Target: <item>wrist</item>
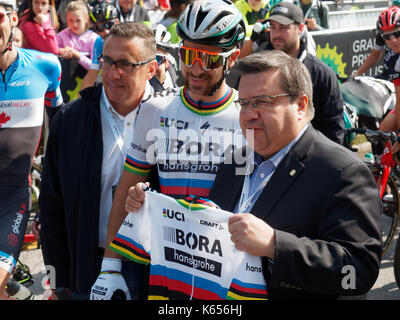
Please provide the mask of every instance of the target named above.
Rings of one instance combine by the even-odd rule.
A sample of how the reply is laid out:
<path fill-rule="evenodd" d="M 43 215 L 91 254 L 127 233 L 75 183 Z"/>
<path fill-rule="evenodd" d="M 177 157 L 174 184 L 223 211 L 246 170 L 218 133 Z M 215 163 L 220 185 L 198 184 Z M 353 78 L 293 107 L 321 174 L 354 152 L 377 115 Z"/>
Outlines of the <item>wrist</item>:
<path fill-rule="evenodd" d="M 104 273 L 112 274 L 121 273 L 122 263 L 121 259 L 111 258 L 104 257 L 102 262 L 101 269 L 101 274 L 106 274 Z"/>

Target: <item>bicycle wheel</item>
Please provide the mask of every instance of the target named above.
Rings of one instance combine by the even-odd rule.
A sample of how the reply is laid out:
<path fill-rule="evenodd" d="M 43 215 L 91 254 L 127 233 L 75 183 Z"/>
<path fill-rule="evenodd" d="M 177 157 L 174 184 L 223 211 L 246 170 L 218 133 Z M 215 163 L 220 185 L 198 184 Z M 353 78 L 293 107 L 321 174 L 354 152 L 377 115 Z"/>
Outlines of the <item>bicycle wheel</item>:
<path fill-rule="evenodd" d="M 400 210 L 399 195 L 398 187 L 395 179 L 391 174 L 388 178 L 385 192 L 381 202 L 382 210 L 381 220 L 382 230 L 382 256 L 384 256 L 388 250 L 393 240 L 397 227 L 399 219 Z M 382 174 L 382 170 L 376 168 L 372 168 L 371 170 L 373 174 L 376 182 Z"/>
<path fill-rule="evenodd" d="M 396 282 L 399 288 L 400 288 L 400 237 L 397 241 L 395 250 L 394 259 L 394 274 Z"/>

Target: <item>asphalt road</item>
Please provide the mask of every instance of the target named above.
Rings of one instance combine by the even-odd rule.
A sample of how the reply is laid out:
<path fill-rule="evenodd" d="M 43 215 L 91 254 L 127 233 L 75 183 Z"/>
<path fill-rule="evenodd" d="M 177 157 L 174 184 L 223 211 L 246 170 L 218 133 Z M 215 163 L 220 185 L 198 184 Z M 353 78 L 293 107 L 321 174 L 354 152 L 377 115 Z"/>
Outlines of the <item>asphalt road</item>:
<path fill-rule="evenodd" d="M 395 245 L 394 241 L 387 254 L 382 260 L 379 276 L 375 284 L 368 294 L 367 297 L 368 300 L 400 300 L 400 290 L 395 282 L 393 270 L 393 257 Z M 31 273 L 35 279 L 34 284 L 29 288 L 35 293 L 35 300 L 43 300 L 46 296 L 45 290 L 42 285 L 44 274 L 41 270 L 44 270 L 44 266 L 41 251 L 40 249 L 35 249 L 21 252 L 20 260 L 29 266 Z M 397 234 L 395 241 L 397 241 L 398 236 Z"/>

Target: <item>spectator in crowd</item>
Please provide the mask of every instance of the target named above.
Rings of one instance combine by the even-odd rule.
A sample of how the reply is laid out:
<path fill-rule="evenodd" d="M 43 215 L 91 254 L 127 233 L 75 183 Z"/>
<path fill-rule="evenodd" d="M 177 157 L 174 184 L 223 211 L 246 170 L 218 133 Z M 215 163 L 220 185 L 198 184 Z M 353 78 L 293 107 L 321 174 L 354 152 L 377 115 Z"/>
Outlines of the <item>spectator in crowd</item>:
<path fill-rule="evenodd" d="M 45 108 L 50 118 L 56 112 L 63 103 L 59 87 L 61 74 L 61 67 L 57 57 L 52 54 L 45 53 L 14 47 L 12 40 L 13 29 L 17 26 L 18 20 L 16 0 L 0 0 L 0 71 L 3 77 L 0 83 L 0 227 L 0 299 L 2 298 L 5 286 L 16 265 L 23 242 L 25 230 L 29 219 L 31 208 L 30 169 L 41 135 Z"/>
<path fill-rule="evenodd" d="M 312 85 L 308 70 L 299 60 L 280 51 L 273 50 L 256 53 L 238 61 L 236 67 L 241 74 L 238 103 L 241 107 L 240 120 L 242 131 L 249 140 L 255 139 L 247 162 L 235 162 L 244 151 L 238 149 L 231 158 L 233 163 L 223 165 L 217 176 L 209 198 L 223 209 L 236 213 L 228 221 L 231 238 L 237 249 L 261 257 L 264 277 L 267 284 L 269 299 L 336 299 L 340 296 L 350 296 L 365 299 L 367 292 L 378 278 L 381 254 L 380 203 L 376 184 L 368 168 L 356 154 L 331 141 L 313 128 L 309 121 L 313 118 Z M 352 286 L 345 278 L 348 266 L 352 269 Z M 247 172 L 239 177 L 236 172 Z M 324 175 L 324 179 L 314 179 Z M 229 194 L 225 191 L 229 185 Z"/>
<path fill-rule="evenodd" d="M 56 31 L 58 27 L 58 19 L 55 11 L 54 0 L 29 0 L 28 3 L 29 8 L 22 16 L 18 26 L 23 33 L 24 37 L 23 47 L 29 49 L 52 53 L 58 55 L 58 44 L 56 36 Z"/>
<path fill-rule="evenodd" d="M 93 49 L 95 41 L 99 35 L 89 29 L 89 13 L 87 4 L 81 0 L 70 2 L 66 8 L 66 16 L 68 27 L 57 34 L 57 39 L 59 47 L 59 55 L 65 59 L 77 59 L 79 64 L 87 70 L 88 70 L 90 65 L 93 54 Z"/>
<path fill-rule="evenodd" d="M 98 77 L 100 69 L 100 63 L 99 58 L 102 54 L 104 39 L 109 33 L 111 29 L 114 25 L 119 23 L 118 14 L 117 10 L 114 5 L 104 2 L 98 4 L 94 6 L 90 13 L 90 17 L 92 26 L 92 29 L 100 35 L 96 40 L 94 44 L 92 59 L 89 69 L 87 73 L 82 81 L 81 86 L 81 90 L 94 85 L 95 82 Z"/>
<path fill-rule="evenodd" d="M 341 92 L 334 71 L 314 55 L 308 52 L 304 39 L 301 36 L 305 27 L 302 10 L 296 5 L 287 1 L 279 3 L 272 9 L 268 20 L 270 24 L 270 31 L 266 33 L 266 40 L 259 45 L 256 51 L 269 50 L 275 49 L 283 51 L 293 57 L 295 57 L 305 64 L 310 73 L 313 85 L 313 103 L 315 107 L 315 116 L 312 122 L 314 128 L 320 131 L 333 141 L 342 144 L 344 137 L 344 129 L 343 102 Z"/>
<path fill-rule="evenodd" d="M 125 163 L 124 171 L 115 193 L 112 209 L 110 215 L 106 243 L 110 244 L 126 215 L 125 200 L 129 188 L 147 180 L 152 167 L 158 169 L 160 189 L 162 193 L 178 198 L 190 195 L 207 197 L 225 150 L 243 146 L 244 141 L 240 133 L 238 119 L 238 110 L 232 103 L 236 93 L 225 81 L 226 74 L 234 64 L 240 52 L 240 48 L 245 37 L 245 25 L 237 8 L 231 3 L 224 0 L 199 0 L 192 3 L 186 8 L 177 24 L 178 35 L 183 39 L 183 45 L 180 49 L 184 87 L 166 92 L 161 96 L 156 96 L 143 104 L 137 118 L 137 122 Z M 118 289 L 126 290 L 123 277 L 110 274 L 101 274 L 92 288 L 91 299 L 110 299 L 114 291 Z M 175 146 L 162 147 L 170 141 L 177 141 L 178 147 L 186 148 L 187 144 L 199 146 L 199 150 L 207 147 L 211 139 L 218 142 L 218 148 L 210 158 L 210 154 L 188 154 L 185 150 L 177 160 Z M 118 273 L 120 269 L 120 261 L 117 254 L 110 250 L 107 245 L 102 269 Z M 200 162 L 207 165 L 205 170 L 194 170 L 192 166 L 180 166 L 180 161 L 198 166 Z M 160 143 L 159 149 L 152 151 L 152 143 Z M 154 133 L 150 139 L 145 137 L 149 131 Z M 180 145 L 180 139 L 188 141 L 185 146 Z M 196 22 L 201 18 L 203 22 L 200 26 L 196 26 Z M 147 297 L 146 288 L 140 290 Z M 220 130 L 211 130 L 216 127 Z"/>
<path fill-rule="evenodd" d="M 117 9 L 120 22 L 133 21 L 141 22 L 148 21 L 150 20 L 146 9 L 138 4 L 136 0 L 115 0 L 114 4 Z"/>
<path fill-rule="evenodd" d="M 247 37 L 250 37 L 252 33 L 254 24 L 258 22 L 264 21 L 268 16 L 269 11 L 272 7 L 271 4 L 274 5 L 277 1 L 273 0 L 269 1 L 270 0 L 236 0 L 235 4 L 242 14 L 246 25 L 246 33 Z"/>
<path fill-rule="evenodd" d="M 156 47 L 153 32 L 142 23 L 129 22 L 114 26 L 105 41 L 102 59 L 103 82 L 81 92 L 81 97 L 65 106 L 54 119 L 50 132 L 45 156 L 40 195 L 41 229 L 40 233 L 45 264 L 54 266 L 56 271 L 56 286 L 67 288 L 71 292 L 88 298 L 91 287 L 100 271 L 106 240 L 107 223 L 115 188 L 121 176 L 125 157 L 132 134 L 139 106 L 154 90 L 149 81 L 156 71 Z M 134 272 L 135 263 L 123 262 L 122 271 L 127 280 Z M 132 281 L 126 280 L 134 297 L 137 278 Z"/>
<path fill-rule="evenodd" d="M 176 87 L 177 76 L 176 72 L 177 68 L 176 62 L 173 56 L 168 52 L 171 47 L 170 41 L 171 35 L 162 24 L 157 24 L 152 26 L 152 30 L 155 36 L 157 47 L 157 56 L 156 54 L 157 67 L 155 75 L 158 78 L 165 89 L 170 88 Z"/>
<path fill-rule="evenodd" d="M 305 18 L 305 24 L 307 25 L 307 29 L 310 31 L 322 31 L 328 29 L 329 29 L 329 20 L 328 22 L 329 9 L 327 5 L 320 0 L 318 1 L 317 1 L 316 5 L 308 6 L 306 7 L 308 8 L 306 12 L 303 11 Z"/>
<path fill-rule="evenodd" d="M 14 46 L 19 47 L 21 48 L 23 45 L 23 34 L 21 30 L 17 27 L 14 27 L 13 30 L 13 39 L 12 37 L 13 44 Z"/>
<path fill-rule="evenodd" d="M 184 11 L 187 6 L 191 1 L 192 0 L 170 0 L 170 4 L 171 8 L 170 10 L 166 12 L 163 18 L 159 23 L 163 25 L 167 28 L 167 30 L 171 35 L 171 37 L 170 42 L 175 44 L 180 42 L 180 39 L 176 32 L 176 29 L 177 21 L 182 12 Z"/>

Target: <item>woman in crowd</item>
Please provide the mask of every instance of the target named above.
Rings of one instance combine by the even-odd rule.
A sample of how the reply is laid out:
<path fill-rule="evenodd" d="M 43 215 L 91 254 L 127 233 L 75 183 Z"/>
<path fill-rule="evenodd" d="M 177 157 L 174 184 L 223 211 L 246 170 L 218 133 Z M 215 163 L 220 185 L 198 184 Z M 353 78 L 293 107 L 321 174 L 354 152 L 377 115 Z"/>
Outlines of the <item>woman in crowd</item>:
<path fill-rule="evenodd" d="M 28 0 L 28 9 L 22 16 L 18 25 L 22 32 L 24 37 L 23 46 L 24 48 L 33 49 L 44 52 L 50 52 L 48 53 L 58 54 L 58 45 L 56 37 L 56 31 L 58 27 L 58 20 L 54 4 L 54 0 Z"/>

